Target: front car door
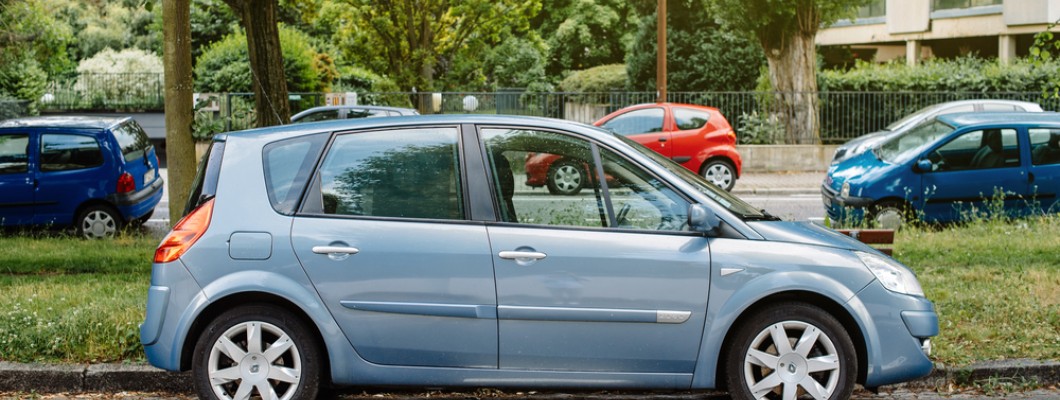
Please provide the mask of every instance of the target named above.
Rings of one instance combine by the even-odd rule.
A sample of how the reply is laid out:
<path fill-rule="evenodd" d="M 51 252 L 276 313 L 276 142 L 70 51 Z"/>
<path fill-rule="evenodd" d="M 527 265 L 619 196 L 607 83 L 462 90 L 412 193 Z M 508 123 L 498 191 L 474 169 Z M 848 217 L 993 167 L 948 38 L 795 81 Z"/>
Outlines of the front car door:
<path fill-rule="evenodd" d="M 497 368 L 496 296 L 492 262 L 485 225 L 468 221 L 458 127 L 408 128 L 338 134 L 330 144 L 292 228 L 292 244 L 307 273 L 328 308 L 360 356 L 372 363 L 388 365 Z"/>
<path fill-rule="evenodd" d="M 601 127 L 612 131 L 617 134 L 626 136 L 667 157 L 673 157 L 673 146 L 671 142 L 671 132 L 665 129 L 665 109 L 661 107 L 651 107 L 633 110 L 617 116 L 603 123 Z"/>
<path fill-rule="evenodd" d="M 103 199 L 108 194 L 114 192 L 115 188 L 107 186 L 114 185 L 116 178 L 107 175 L 117 175 L 114 168 L 104 168 L 106 161 L 99 142 L 94 134 L 57 133 L 45 132 L 40 135 L 39 156 L 38 166 L 39 170 L 34 223 L 67 225 L 76 218 L 74 214 L 79 206 L 89 199 Z M 116 159 L 108 162 L 115 163 Z"/>
<path fill-rule="evenodd" d="M 31 135 L 27 133 L 0 133 L 0 226 L 12 226 L 31 223 L 34 213 L 34 198 L 36 183 L 31 161 Z"/>
<path fill-rule="evenodd" d="M 710 271 L 710 253 L 706 237 L 686 231 L 688 201 L 636 164 L 607 149 L 559 132 L 486 127 L 479 131 L 486 153 L 500 221 L 488 227 L 497 285 L 497 309 L 500 343 L 499 366 L 503 369 L 525 370 L 692 373 L 704 326 Z M 528 151 L 550 153 L 582 161 L 595 173 L 578 196 L 536 196 L 523 190 L 504 190 L 511 178 L 504 165 L 523 159 Z"/>
<path fill-rule="evenodd" d="M 991 128 L 960 133 L 928 152 L 927 157 L 936 162 L 937 170 L 922 173 L 922 207 L 927 221 L 952 221 L 993 214 L 1003 211 L 1013 215 L 1025 213 L 1029 191 L 1027 172 L 1022 164 L 1017 129 Z"/>

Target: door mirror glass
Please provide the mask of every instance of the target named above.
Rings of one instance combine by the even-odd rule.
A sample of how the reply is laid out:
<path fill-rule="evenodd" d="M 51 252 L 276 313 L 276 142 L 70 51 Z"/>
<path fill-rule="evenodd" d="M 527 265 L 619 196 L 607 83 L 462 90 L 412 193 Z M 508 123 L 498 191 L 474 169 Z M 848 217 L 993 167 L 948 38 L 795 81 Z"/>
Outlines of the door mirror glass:
<path fill-rule="evenodd" d="M 925 158 L 918 161 L 915 170 L 918 172 L 928 172 L 933 170 L 934 166 L 931 160 Z"/>
<path fill-rule="evenodd" d="M 719 228 L 721 221 L 713 211 L 706 207 L 700 204 L 693 204 L 689 206 L 688 218 L 691 229 L 698 232 L 709 233 L 714 232 Z"/>

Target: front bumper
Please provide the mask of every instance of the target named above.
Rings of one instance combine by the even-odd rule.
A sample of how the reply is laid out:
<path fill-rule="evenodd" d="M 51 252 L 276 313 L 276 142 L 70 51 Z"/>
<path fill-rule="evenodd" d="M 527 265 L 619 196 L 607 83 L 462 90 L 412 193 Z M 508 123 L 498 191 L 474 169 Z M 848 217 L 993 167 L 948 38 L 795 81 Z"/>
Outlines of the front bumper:
<path fill-rule="evenodd" d="M 886 290 L 879 281 L 875 281 L 856 295 L 871 316 L 871 321 L 876 327 L 867 331 L 869 336 L 865 338 L 868 346 L 866 379 L 865 386 L 871 388 L 889 384 L 908 381 L 928 375 L 933 370 L 933 364 L 929 357 L 930 347 L 930 338 L 939 334 L 938 317 L 931 302 L 923 297 L 900 294 Z"/>
<path fill-rule="evenodd" d="M 822 185 L 821 189 L 823 205 L 830 219 L 835 220 L 859 220 L 864 217 L 866 210 L 874 203 L 873 199 L 869 198 L 849 196 L 850 197 L 841 197 L 838 192 L 826 185 Z"/>

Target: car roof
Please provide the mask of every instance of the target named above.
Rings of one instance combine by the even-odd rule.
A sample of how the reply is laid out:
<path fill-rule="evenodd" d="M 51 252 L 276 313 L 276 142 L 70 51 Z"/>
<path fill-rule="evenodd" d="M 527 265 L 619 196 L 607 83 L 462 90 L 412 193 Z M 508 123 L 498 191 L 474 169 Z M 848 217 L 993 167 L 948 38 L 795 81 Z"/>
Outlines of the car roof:
<path fill-rule="evenodd" d="M 342 131 L 400 127 L 405 126 L 441 125 L 475 124 L 482 125 L 525 125 L 529 127 L 549 128 L 567 130 L 572 126 L 587 128 L 608 136 L 614 136 L 611 133 L 590 125 L 572 121 L 541 117 L 502 115 L 464 114 L 437 114 L 431 115 L 398 116 L 383 118 L 340 119 L 296 124 L 280 125 L 219 134 L 216 136 L 222 139 L 228 136 L 266 139 L 273 140 L 284 137 L 290 137 L 323 132 Z"/>
<path fill-rule="evenodd" d="M 998 99 L 970 99 L 966 100 L 958 100 L 939 103 L 930 106 L 934 109 L 970 104 L 972 105 L 979 104 L 1000 104 L 1017 105 L 1025 108 L 1040 109 L 1040 105 L 1038 103 L 1018 100 Z"/>
<path fill-rule="evenodd" d="M 105 129 L 111 127 L 131 118 L 127 116 L 69 116 L 65 115 L 61 116 L 51 116 L 25 117 L 0 121 L 0 128 L 16 128 L 33 127 L 95 129 Z"/>
<path fill-rule="evenodd" d="M 321 111 L 331 110 L 350 109 L 383 110 L 388 111 L 396 111 L 411 114 L 415 112 L 415 109 L 408 108 L 385 106 L 361 105 L 328 105 L 326 106 L 319 106 L 310 108 L 302 111 L 292 116 L 294 118 L 306 114 Z"/>
<path fill-rule="evenodd" d="M 631 109 L 636 108 L 657 107 L 661 106 L 666 107 L 680 107 L 693 108 L 704 109 L 717 110 L 716 107 L 694 104 L 683 103 L 663 102 L 659 102 L 655 103 L 643 103 L 627 106 L 619 110 Z"/>
<path fill-rule="evenodd" d="M 939 115 L 936 119 L 955 127 L 960 128 L 973 125 L 990 125 L 997 124 L 1030 125 L 1040 124 L 1047 125 L 1060 124 L 1060 113 L 1054 112 L 1031 113 L 1021 112 L 964 112 L 958 113 Z"/>

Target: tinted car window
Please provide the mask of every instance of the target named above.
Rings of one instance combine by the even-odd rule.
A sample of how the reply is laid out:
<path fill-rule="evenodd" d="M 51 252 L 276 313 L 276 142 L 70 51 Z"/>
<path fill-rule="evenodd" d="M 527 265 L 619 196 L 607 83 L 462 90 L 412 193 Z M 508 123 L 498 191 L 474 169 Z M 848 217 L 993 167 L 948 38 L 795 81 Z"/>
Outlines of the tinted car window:
<path fill-rule="evenodd" d="M 364 109 L 349 109 L 347 115 L 347 119 L 367 118 L 378 117 L 385 117 L 389 116 L 387 112 L 382 110 Z"/>
<path fill-rule="evenodd" d="M 940 166 L 940 170 L 958 170 L 996 168 L 1019 165 L 1019 157 L 1016 130 L 1010 129 L 987 129 L 964 133 L 945 144 L 936 151 L 934 155 L 943 161 Z"/>
<path fill-rule="evenodd" d="M 464 219 L 464 208 L 458 156 L 458 131 L 454 128 L 424 128 L 352 133 L 338 136 L 325 157 L 319 172 L 321 199 L 324 213 L 331 214 L 381 217 L 444 219 Z"/>
<path fill-rule="evenodd" d="M 302 123 L 338 119 L 339 117 L 339 109 L 331 109 L 317 112 L 306 115 L 299 119 L 293 122 L 298 123 Z"/>
<path fill-rule="evenodd" d="M 614 118 L 603 124 L 602 127 L 621 135 L 631 135 L 655 132 L 660 132 L 663 130 L 664 110 L 661 108 L 651 108 L 632 111 Z"/>
<path fill-rule="evenodd" d="M 673 114 L 676 125 L 679 130 L 690 130 L 702 128 L 708 121 L 710 117 L 710 113 L 704 111 L 678 107 L 674 107 L 673 110 Z"/>
<path fill-rule="evenodd" d="M 113 129 L 113 134 L 118 143 L 125 160 L 130 161 L 143 157 L 145 150 L 149 148 L 151 144 L 147 135 L 140 126 L 133 121 L 129 121 Z"/>
<path fill-rule="evenodd" d="M 270 201 L 274 209 L 281 214 L 289 215 L 293 213 L 304 189 L 321 150 L 328 137 L 325 133 L 275 142 L 266 146 L 263 151 L 264 170 L 267 189 Z"/>
<path fill-rule="evenodd" d="M 1032 163 L 1035 165 L 1060 164 L 1060 129 L 1031 128 L 1029 131 L 1031 143 L 1032 155 Z"/>
<path fill-rule="evenodd" d="M 54 134 L 43 134 L 41 140 L 40 171 L 58 171 L 82 169 L 102 165 L 103 160 L 99 144 L 94 137 L 78 135 Z"/>
<path fill-rule="evenodd" d="M 13 135 L 0 135 L 0 174 L 19 173 L 24 173 L 28 171 L 28 147 L 29 139 L 28 135 L 19 134 Z"/>

